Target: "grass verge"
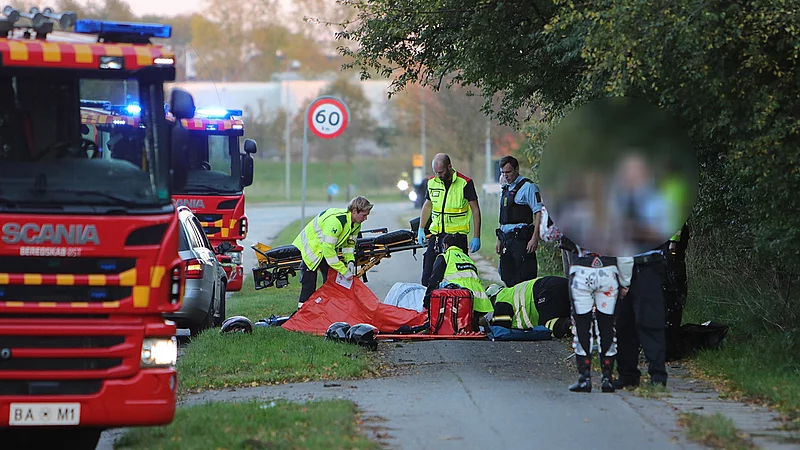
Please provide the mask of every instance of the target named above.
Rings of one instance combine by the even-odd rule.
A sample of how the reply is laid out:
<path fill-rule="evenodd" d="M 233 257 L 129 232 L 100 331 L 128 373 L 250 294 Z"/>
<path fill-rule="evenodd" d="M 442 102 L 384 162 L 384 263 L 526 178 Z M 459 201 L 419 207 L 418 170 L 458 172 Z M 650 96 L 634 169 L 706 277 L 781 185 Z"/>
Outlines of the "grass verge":
<path fill-rule="evenodd" d="M 750 440 L 748 436 L 738 431 L 734 425 L 732 420 L 719 413 L 712 415 L 702 415 L 694 413 L 688 413 L 680 415 L 679 424 L 686 427 L 689 439 L 707 446 L 714 448 L 730 450 L 744 450 L 757 448 Z"/>
<path fill-rule="evenodd" d="M 180 408 L 176 411 L 175 420 L 168 426 L 132 429 L 115 444 L 116 449 L 215 449 L 228 448 L 251 449 L 271 448 L 280 449 L 330 449 L 337 448 L 360 449 L 379 449 L 378 445 L 361 435 L 357 426 L 359 422 L 355 405 L 350 401 L 319 401 L 302 404 L 296 404 L 283 401 L 254 401 L 243 403 L 221 403 L 211 402 L 207 404 Z"/>
<path fill-rule="evenodd" d="M 205 331 L 191 342 L 177 364 L 180 392 L 184 394 L 209 389 L 319 380 L 365 377 L 375 375 L 373 355 L 365 348 L 328 341 L 319 336 L 291 332 L 279 327 L 255 327 L 253 334 L 221 334 L 215 329 Z M 278 316 L 289 315 L 297 309 L 297 298 L 299 294 L 299 283 L 293 283 L 283 289 L 269 288 L 257 292 L 247 278 L 243 289 L 229 299 L 228 307 L 229 315 L 242 315 L 254 321 L 274 314 Z"/>
<path fill-rule="evenodd" d="M 775 408 L 800 423 L 800 335 L 800 328 L 791 320 L 791 309 L 785 309 L 784 296 L 775 287 L 769 275 L 718 253 L 705 252 L 702 246 L 692 247 L 691 241 L 686 263 L 689 276 L 689 296 L 683 319 L 683 323 L 702 323 L 711 319 L 730 326 L 728 336 L 719 349 L 700 353 L 692 359 L 692 364 L 724 391 L 727 397 L 752 401 Z"/>

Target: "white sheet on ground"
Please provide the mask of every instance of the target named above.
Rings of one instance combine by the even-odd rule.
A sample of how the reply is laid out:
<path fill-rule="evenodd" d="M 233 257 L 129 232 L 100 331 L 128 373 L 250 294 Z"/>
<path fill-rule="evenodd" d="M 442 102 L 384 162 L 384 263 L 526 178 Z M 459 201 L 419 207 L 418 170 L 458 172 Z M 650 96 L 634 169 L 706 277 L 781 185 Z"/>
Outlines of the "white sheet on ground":
<path fill-rule="evenodd" d="M 423 305 L 423 300 L 427 289 L 423 285 L 415 283 L 407 283 L 399 282 L 394 284 L 384 300 L 383 303 L 420 312 L 424 310 Z"/>

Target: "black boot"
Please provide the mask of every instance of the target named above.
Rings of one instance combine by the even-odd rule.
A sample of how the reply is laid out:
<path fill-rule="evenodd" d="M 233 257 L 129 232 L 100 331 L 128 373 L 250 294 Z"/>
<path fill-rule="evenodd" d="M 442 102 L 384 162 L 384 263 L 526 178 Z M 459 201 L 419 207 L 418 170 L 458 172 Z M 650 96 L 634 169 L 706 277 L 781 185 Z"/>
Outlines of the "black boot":
<path fill-rule="evenodd" d="M 612 379 L 614 364 L 614 357 L 612 356 L 601 357 L 601 370 L 602 374 L 601 383 L 601 388 L 602 392 L 607 393 L 615 392 L 615 387 L 613 384 Z"/>
<path fill-rule="evenodd" d="M 576 362 L 579 374 L 577 382 L 569 386 L 569 390 L 573 392 L 591 392 L 592 388 L 591 379 L 591 358 L 588 356 L 580 356 L 576 355 Z"/>

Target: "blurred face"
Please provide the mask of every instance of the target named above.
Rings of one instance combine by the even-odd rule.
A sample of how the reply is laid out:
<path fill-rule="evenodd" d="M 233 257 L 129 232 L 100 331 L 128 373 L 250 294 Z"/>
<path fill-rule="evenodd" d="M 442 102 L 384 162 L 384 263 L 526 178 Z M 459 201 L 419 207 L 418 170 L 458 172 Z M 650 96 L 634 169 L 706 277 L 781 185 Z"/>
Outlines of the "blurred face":
<path fill-rule="evenodd" d="M 623 185 L 630 189 L 633 189 L 641 186 L 647 184 L 650 177 L 649 167 L 645 159 L 639 155 L 635 154 L 624 158 L 620 165 L 620 172 Z"/>
<path fill-rule="evenodd" d="M 434 161 L 432 165 L 432 169 L 436 175 L 436 177 L 443 181 L 448 180 L 452 178 L 452 165 L 446 165 L 442 162 L 438 161 Z"/>
<path fill-rule="evenodd" d="M 354 211 L 356 212 L 352 212 L 351 216 L 354 223 L 358 223 L 360 224 L 366 221 L 370 212 L 371 211 Z"/>
<path fill-rule="evenodd" d="M 501 168 L 501 172 L 504 179 L 506 183 L 511 183 L 515 181 L 519 175 L 519 168 L 514 168 L 511 163 L 507 163 Z"/>

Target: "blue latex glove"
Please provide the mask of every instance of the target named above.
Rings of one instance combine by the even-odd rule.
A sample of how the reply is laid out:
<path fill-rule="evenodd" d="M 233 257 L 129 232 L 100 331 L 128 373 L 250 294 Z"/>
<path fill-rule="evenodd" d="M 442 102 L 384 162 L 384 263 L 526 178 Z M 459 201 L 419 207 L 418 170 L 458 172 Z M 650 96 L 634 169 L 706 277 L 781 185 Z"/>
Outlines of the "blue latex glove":
<path fill-rule="evenodd" d="M 470 252 L 472 253 L 477 252 L 480 248 L 481 243 L 480 242 L 480 238 L 473 238 L 470 244 Z"/>
<path fill-rule="evenodd" d="M 427 243 L 424 229 L 420 228 L 418 230 L 417 239 L 417 243 L 420 245 L 426 245 Z"/>

